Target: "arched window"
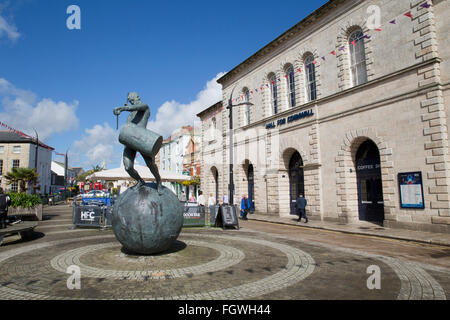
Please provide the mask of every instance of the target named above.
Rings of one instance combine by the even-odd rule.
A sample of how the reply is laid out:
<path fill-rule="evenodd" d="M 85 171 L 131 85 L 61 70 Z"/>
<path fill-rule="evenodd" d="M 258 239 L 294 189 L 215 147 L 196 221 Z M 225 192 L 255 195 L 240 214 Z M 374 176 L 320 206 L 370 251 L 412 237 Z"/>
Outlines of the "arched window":
<path fill-rule="evenodd" d="M 286 68 L 287 90 L 287 95 L 289 106 L 290 108 L 295 107 L 296 103 L 295 92 L 295 75 L 293 66 L 292 65 Z"/>
<path fill-rule="evenodd" d="M 352 85 L 356 86 L 367 82 L 367 78 L 366 59 L 364 43 L 364 36 L 363 31 L 359 29 L 351 33 L 349 37 L 350 60 L 351 78 Z"/>
<path fill-rule="evenodd" d="M 314 56 L 311 54 L 306 57 L 304 61 L 305 67 L 306 83 L 306 87 L 308 102 L 316 100 L 317 96 L 316 85 L 315 71 Z"/>
<path fill-rule="evenodd" d="M 249 125 L 250 123 L 250 105 L 245 105 L 244 114 L 244 125 Z M 250 102 L 250 96 L 249 91 L 246 87 L 243 92 L 244 98 L 244 102 Z"/>
<path fill-rule="evenodd" d="M 216 120 L 216 119 L 217 118 L 213 117 L 209 126 L 209 132 L 208 137 L 209 139 L 207 140 L 211 141 L 215 140 L 215 135 L 217 127 Z"/>
<path fill-rule="evenodd" d="M 278 112 L 278 99 L 277 84 L 277 80 L 275 74 L 272 74 L 269 78 L 271 89 L 271 104 L 273 112 L 273 114 L 277 114 Z"/>

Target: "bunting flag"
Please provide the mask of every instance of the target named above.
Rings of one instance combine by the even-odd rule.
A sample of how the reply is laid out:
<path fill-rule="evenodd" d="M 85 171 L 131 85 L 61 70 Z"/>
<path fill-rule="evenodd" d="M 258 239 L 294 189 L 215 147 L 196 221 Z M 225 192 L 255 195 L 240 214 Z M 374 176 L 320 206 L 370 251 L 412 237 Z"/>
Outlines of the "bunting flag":
<path fill-rule="evenodd" d="M 410 11 L 404 14 L 404 15 L 412 19 L 413 19 L 411 12 Z"/>
<path fill-rule="evenodd" d="M 431 5 L 427 3 L 423 3 L 425 4 L 421 4 L 420 7 L 425 8 L 430 8 Z"/>
<path fill-rule="evenodd" d="M 334 50 L 330 52 L 332 55 L 336 55 L 336 52 Z"/>
<path fill-rule="evenodd" d="M 396 20 L 395 19 L 389 22 L 392 24 L 396 24 Z"/>
<path fill-rule="evenodd" d="M 28 139 L 32 139 L 30 140 L 35 141 L 37 140 L 35 138 L 28 135 L 19 130 L 17 130 L 9 126 L 5 123 L 4 122 L 0 122 L 0 126 L 7 128 L 10 131 L 14 133 L 24 137 Z M 49 150 L 53 150 L 54 149 L 46 145 L 41 142 L 39 144 L 40 146 Z"/>
<path fill-rule="evenodd" d="M 376 28 L 375 31 L 379 31 L 379 32 L 383 30 L 380 28 Z"/>

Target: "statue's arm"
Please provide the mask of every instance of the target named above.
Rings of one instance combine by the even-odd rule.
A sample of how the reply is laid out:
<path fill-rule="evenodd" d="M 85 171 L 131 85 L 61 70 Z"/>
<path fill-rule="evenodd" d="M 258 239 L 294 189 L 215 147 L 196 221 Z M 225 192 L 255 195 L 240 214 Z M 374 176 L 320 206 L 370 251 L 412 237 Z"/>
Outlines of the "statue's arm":
<path fill-rule="evenodd" d="M 127 105 L 120 107 L 115 108 L 114 110 L 114 114 L 118 115 L 119 114 L 123 111 L 146 111 L 150 109 L 148 105 L 146 104 L 138 104 L 136 105 Z"/>

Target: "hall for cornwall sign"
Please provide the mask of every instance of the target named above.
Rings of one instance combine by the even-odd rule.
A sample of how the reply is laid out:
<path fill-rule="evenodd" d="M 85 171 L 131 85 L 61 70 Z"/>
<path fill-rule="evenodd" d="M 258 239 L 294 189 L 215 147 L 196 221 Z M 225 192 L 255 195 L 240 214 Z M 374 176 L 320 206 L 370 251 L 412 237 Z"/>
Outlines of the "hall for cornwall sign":
<path fill-rule="evenodd" d="M 290 116 L 286 118 L 282 118 L 277 120 L 275 123 L 275 121 L 269 122 L 271 123 L 266 124 L 266 129 L 270 129 L 289 123 L 302 119 L 309 117 L 314 115 L 313 111 L 311 108 L 310 110 L 304 111 Z"/>

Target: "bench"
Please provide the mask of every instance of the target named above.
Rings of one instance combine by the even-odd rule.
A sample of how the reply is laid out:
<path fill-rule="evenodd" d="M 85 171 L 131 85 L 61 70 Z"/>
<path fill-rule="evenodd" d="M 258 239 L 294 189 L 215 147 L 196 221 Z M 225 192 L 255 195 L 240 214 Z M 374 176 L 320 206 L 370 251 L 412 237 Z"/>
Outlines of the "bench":
<path fill-rule="evenodd" d="M 4 229 L 0 229 L 0 246 L 2 243 L 3 239 L 5 235 L 14 234 L 18 233 L 24 241 L 25 240 L 29 239 L 33 236 L 34 228 L 39 224 L 35 221 L 23 221 L 14 225 L 7 225 L 7 228 Z"/>

